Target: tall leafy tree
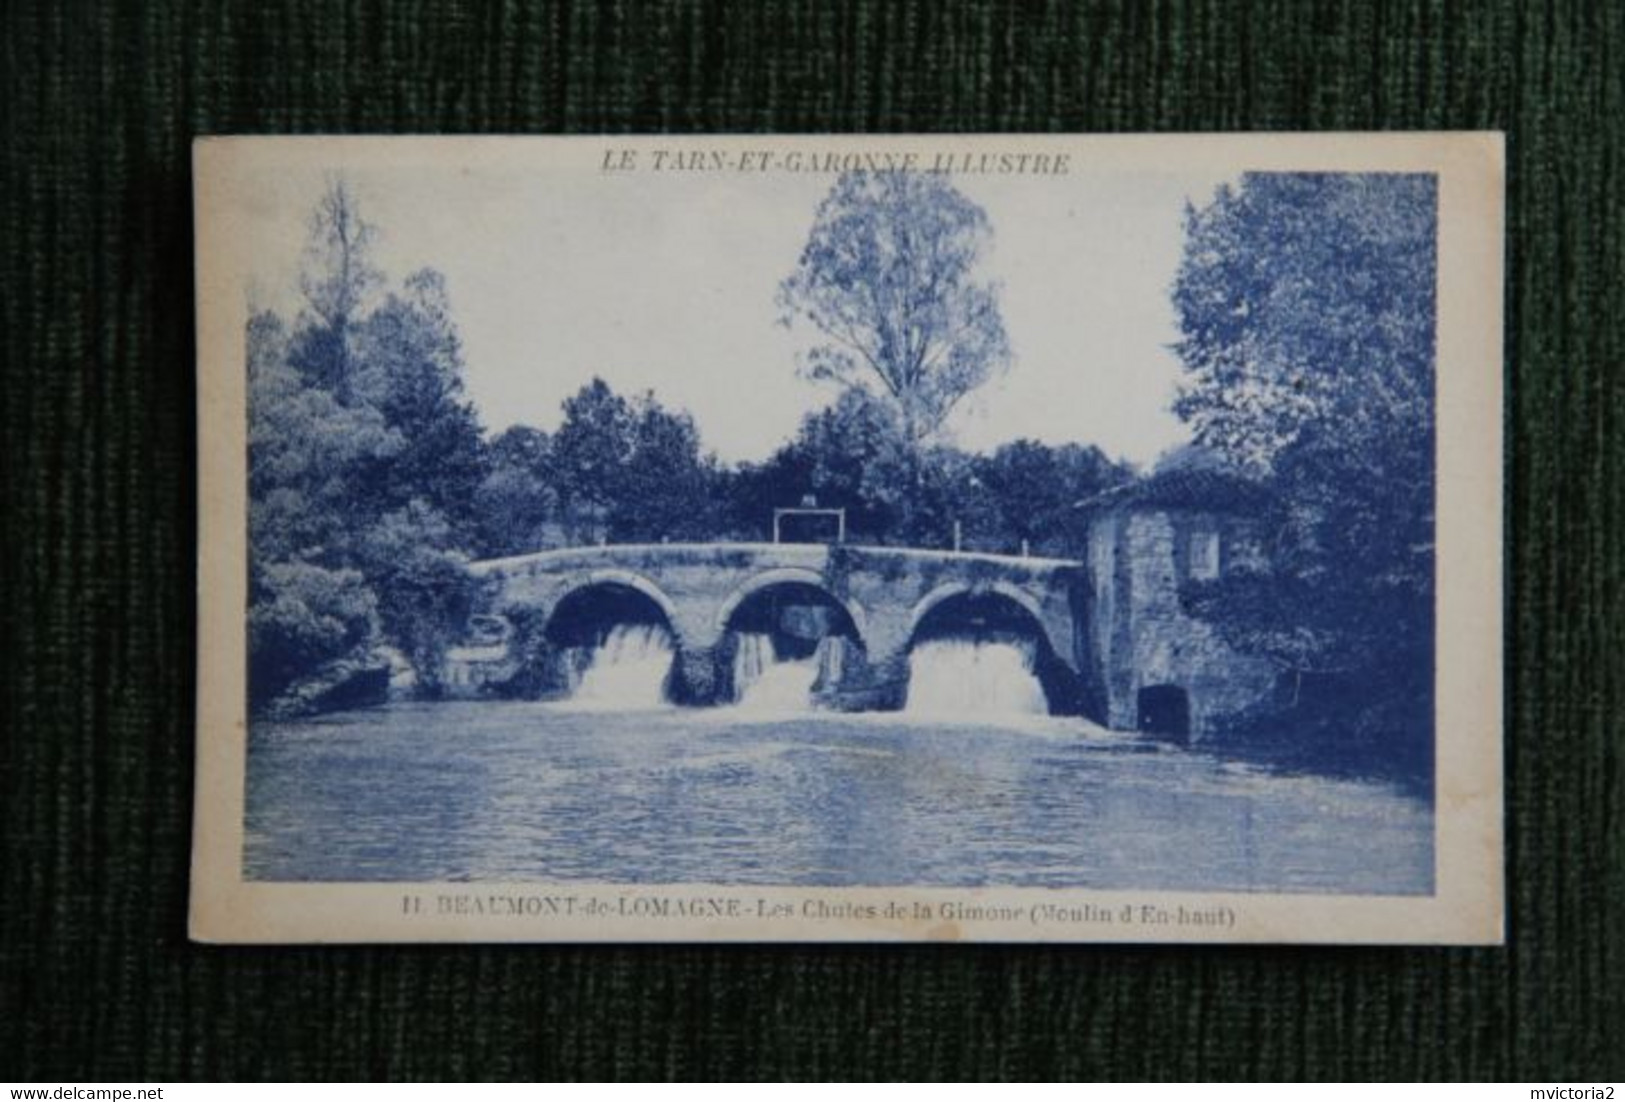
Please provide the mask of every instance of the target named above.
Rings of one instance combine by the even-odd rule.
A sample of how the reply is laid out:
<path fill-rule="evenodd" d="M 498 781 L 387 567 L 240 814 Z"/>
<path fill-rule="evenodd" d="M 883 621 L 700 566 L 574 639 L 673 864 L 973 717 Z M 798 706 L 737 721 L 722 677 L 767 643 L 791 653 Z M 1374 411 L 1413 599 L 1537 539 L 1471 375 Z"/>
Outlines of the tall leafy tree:
<path fill-rule="evenodd" d="M 1209 206 L 1187 211 L 1185 252 L 1173 293 L 1182 335 L 1177 347 L 1187 374 L 1174 408 L 1193 427 L 1197 441 L 1253 472 L 1269 473 L 1284 448 L 1334 439 L 1349 461 L 1394 466 L 1375 446 L 1428 437 L 1432 432 L 1436 186 L 1433 176 L 1385 174 L 1255 174 L 1246 175 L 1239 188 L 1223 187 Z M 1414 463 L 1413 449 L 1399 459 Z"/>
<path fill-rule="evenodd" d="M 256 313 L 247 326 L 249 426 L 251 696 L 260 708 L 282 693 L 314 701 L 355 673 L 378 668 L 378 645 L 387 639 L 408 652 L 424 692 L 436 693 L 444 652 L 467 616 L 466 549 L 473 546 L 475 502 L 486 470 L 480 428 L 461 386 L 462 352 L 442 279 L 433 271 L 416 272 L 394 291 L 383 292 L 383 276 L 370 258 L 377 231 L 363 218 L 355 194 L 343 180 L 333 180 L 315 205 L 299 283 L 305 303 L 291 326 L 271 313 Z"/>
<path fill-rule="evenodd" d="M 975 475 L 995 503 L 999 537 L 1009 546 L 1027 545 L 1030 550 L 1055 554 L 1071 553 L 1073 508 L 1077 503 L 1128 479 L 1128 469 L 1111 461 L 1096 447 L 1071 444 L 1055 448 L 1029 438 L 1002 444 L 992 455 L 981 457 L 975 465 Z"/>
<path fill-rule="evenodd" d="M 820 206 L 795 269 L 779 288 L 778 301 L 785 325 L 800 317 L 811 324 L 822 339 L 804 358 L 803 371 L 810 378 L 869 388 L 895 406 L 907 441 L 916 446 L 937 431 L 960 401 L 1008 365 L 1011 355 L 998 305 L 996 285 L 976 277 L 993 235 L 985 211 L 958 191 L 944 175 L 906 172 L 854 172 L 843 175 Z"/>
<path fill-rule="evenodd" d="M 714 462 L 702 454 L 698 429 L 689 415 L 665 409 L 650 392 L 628 400 L 598 377 L 564 402 L 564 418 L 552 441 L 551 469 L 559 490 L 567 536 L 579 541 L 609 539 L 625 542 L 712 537 L 720 515 L 713 498 L 717 479 Z"/>
<path fill-rule="evenodd" d="M 632 449 L 618 477 L 618 500 L 611 516 L 611 537 L 621 541 L 645 541 L 703 539 L 714 537 L 718 514 L 712 493 L 716 482 L 714 464 L 702 454 L 698 429 L 690 415 L 665 409 L 648 393 L 632 403 Z"/>
<path fill-rule="evenodd" d="M 579 542 L 591 542 L 608 537 L 610 511 L 617 502 L 623 469 L 630 461 L 634 451 L 636 418 L 629 402 L 597 376 L 563 403 L 563 418 L 552 442 L 553 465 L 557 477 L 567 537 Z"/>
<path fill-rule="evenodd" d="M 247 329 L 249 525 L 256 561 L 299 559 L 334 562 L 341 555 L 358 495 L 357 473 L 365 466 L 386 463 L 402 448 L 403 440 L 375 408 L 343 405 L 326 389 L 309 383 L 289 362 L 291 338 L 283 321 L 264 311 L 250 318 Z"/>
<path fill-rule="evenodd" d="M 486 449 L 487 471 L 475 496 L 480 551 L 483 555 L 497 557 L 539 550 L 548 546 L 550 525 L 558 519 L 559 497 L 552 465 L 552 448 L 549 434 L 532 427 L 516 424 L 491 440 Z"/>
<path fill-rule="evenodd" d="M 388 462 L 377 467 L 368 489 L 375 511 L 401 508 L 414 498 L 421 499 L 453 523 L 466 528 L 473 524 L 476 494 L 486 472 L 484 446 L 478 418 L 463 389 L 463 354 L 442 275 L 426 268 L 410 275 L 399 292 L 393 292 L 357 327 L 356 344 L 355 397 L 380 413 L 402 436 L 403 446 Z"/>
<path fill-rule="evenodd" d="M 1187 211 L 1185 253 L 1172 296 L 1182 325 L 1179 351 L 1187 374 L 1175 409 L 1192 426 L 1196 440 L 1268 485 L 1274 501 L 1263 526 L 1269 553 L 1262 564 L 1192 588 L 1188 602 L 1242 648 L 1269 656 L 1287 670 L 1328 675 L 1406 712 L 1383 722 L 1415 725 L 1425 719 L 1432 652 L 1436 182 L 1425 175 L 1249 174 L 1237 188 L 1222 188 L 1209 206 Z"/>
<path fill-rule="evenodd" d="M 331 178 L 312 212 L 298 281 L 307 308 L 292 352 L 294 362 L 315 383 L 326 388 L 343 401 L 349 401 L 352 376 L 354 330 L 374 292 L 383 284 L 383 276 L 371 257 L 378 229 L 364 218 L 352 187 L 341 177 Z"/>

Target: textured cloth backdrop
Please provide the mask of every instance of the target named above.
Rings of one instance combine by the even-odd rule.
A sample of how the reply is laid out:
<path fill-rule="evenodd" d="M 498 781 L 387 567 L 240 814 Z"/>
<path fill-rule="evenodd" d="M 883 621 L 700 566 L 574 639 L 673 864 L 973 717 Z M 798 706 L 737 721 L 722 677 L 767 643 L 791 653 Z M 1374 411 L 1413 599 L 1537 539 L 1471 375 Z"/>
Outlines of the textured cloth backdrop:
<path fill-rule="evenodd" d="M 0 13 L 3 273 L 3 749 L 0 765 L 0 1077 L 57 1081 L 267 1077 L 1491 1077 L 1564 1081 L 1625 1078 L 1625 771 L 1621 768 L 1623 408 L 1625 404 L 1625 5 L 1610 3 L 1127 0 L 1096 4 L 776 3 L 691 4 L 157 3 L 17 2 Z M 194 442 L 189 142 L 197 134 L 275 132 L 987 131 L 1500 128 L 1510 131 L 1508 800 L 1511 944 L 1505 950 L 697 947 L 217 949 L 184 939 L 192 768 Z"/>

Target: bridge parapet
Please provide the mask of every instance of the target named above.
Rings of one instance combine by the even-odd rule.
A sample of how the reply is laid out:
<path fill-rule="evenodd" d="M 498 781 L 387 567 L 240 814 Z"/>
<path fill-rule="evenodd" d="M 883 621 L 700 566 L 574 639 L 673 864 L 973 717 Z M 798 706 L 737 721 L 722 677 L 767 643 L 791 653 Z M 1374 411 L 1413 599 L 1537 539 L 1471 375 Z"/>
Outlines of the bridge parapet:
<path fill-rule="evenodd" d="M 476 574 L 507 573 L 531 564 L 586 565 L 608 561 L 630 564 L 668 561 L 690 555 L 733 564 L 743 561 L 784 561 L 804 564 L 825 562 L 833 555 L 849 555 L 881 559 L 980 562 L 1037 575 L 1080 565 L 1077 560 L 882 545 L 809 543 L 729 542 L 667 543 L 587 545 L 538 551 L 520 555 L 474 562 L 470 567 Z"/>

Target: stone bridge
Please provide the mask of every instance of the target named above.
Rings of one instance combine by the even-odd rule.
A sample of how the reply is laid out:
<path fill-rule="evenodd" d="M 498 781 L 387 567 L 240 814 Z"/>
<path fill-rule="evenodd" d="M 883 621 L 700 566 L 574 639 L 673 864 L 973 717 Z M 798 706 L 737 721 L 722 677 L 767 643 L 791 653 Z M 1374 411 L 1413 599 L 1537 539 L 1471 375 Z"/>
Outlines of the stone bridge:
<path fill-rule="evenodd" d="M 1020 637 L 1030 646 L 1052 713 L 1095 714 L 1086 608 L 1089 592 L 1083 565 L 1074 561 L 843 544 L 660 544 L 568 548 L 475 563 L 472 572 L 482 581 L 481 612 L 512 625 L 493 665 L 509 677 L 527 677 L 538 696 L 559 687 L 558 656 L 602 638 L 607 626 L 625 622 L 660 623 L 670 634 L 675 654 L 669 695 L 682 703 L 707 704 L 732 700 L 735 649 L 742 633 L 771 633 L 785 645 L 813 647 L 835 639 L 835 661 L 826 663 L 814 690 L 825 705 L 857 709 L 901 707 L 906 692 L 909 653 L 918 640 L 955 632 Z"/>

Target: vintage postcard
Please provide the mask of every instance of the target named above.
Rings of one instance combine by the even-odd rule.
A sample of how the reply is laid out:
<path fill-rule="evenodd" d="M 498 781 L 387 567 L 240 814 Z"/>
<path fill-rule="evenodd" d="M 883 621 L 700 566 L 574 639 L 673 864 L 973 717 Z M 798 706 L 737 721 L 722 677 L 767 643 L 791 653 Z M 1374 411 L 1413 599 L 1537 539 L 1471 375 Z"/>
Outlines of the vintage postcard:
<path fill-rule="evenodd" d="M 1378 135 L 369 138 L 206 138 L 195 146 L 200 485 L 198 763 L 191 934 L 217 942 L 738 940 L 1497 943 L 1503 939 L 1501 808 L 1502 139 L 1495 134 Z"/>

